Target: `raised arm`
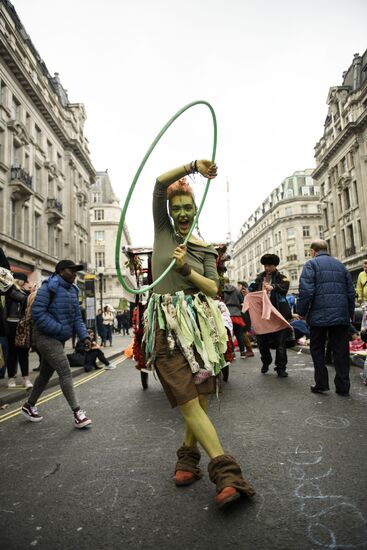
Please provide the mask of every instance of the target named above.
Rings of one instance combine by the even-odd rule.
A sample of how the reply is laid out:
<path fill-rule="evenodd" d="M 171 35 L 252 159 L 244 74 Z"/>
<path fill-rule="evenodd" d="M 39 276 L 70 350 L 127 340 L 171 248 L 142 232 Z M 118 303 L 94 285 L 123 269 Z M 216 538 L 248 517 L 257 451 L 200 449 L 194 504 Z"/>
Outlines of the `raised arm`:
<path fill-rule="evenodd" d="M 215 163 L 212 163 L 212 161 L 203 159 L 204 160 L 197 160 L 187 164 L 180 166 L 165 173 L 158 177 L 157 181 L 166 188 L 173 183 L 181 178 L 189 175 L 189 174 L 197 172 L 201 174 L 205 177 L 211 179 L 215 178 L 217 174 L 217 167 Z"/>

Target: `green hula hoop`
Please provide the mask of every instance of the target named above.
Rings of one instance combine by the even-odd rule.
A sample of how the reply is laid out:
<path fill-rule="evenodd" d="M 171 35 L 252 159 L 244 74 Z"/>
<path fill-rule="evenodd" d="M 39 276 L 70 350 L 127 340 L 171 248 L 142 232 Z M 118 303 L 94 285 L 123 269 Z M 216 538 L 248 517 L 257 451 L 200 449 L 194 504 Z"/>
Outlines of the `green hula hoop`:
<path fill-rule="evenodd" d="M 212 115 L 214 135 L 213 137 L 212 162 L 215 161 L 217 142 L 217 124 L 214 110 L 210 104 L 203 100 L 199 100 L 190 103 L 182 108 L 169 120 L 156 137 L 145 155 L 133 179 L 124 204 L 121 215 L 117 233 L 115 253 L 115 264 L 118 278 L 120 283 L 124 289 L 133 294 L 142 294 L 150 290 L 162 280 L 169 272 L 175 264 L 174 258 L 164 272 L 150 285 L 137 289 L 130 288 L 126 283 L 120 269 L 120 250 L 122 234 L 125 222 L 126 214 L 135 186 L 142 171 L 148 159 L 161 138 L 176 119 L 193 106 L 200 105 L 204 105 L 208 107 Z M 197 223 L 207 195 L 210 183 L 208 178 L 205 188 L 202 200 L 198 209 L 192 225 L 185 239 L 183 244 L 186 245 Z"/>

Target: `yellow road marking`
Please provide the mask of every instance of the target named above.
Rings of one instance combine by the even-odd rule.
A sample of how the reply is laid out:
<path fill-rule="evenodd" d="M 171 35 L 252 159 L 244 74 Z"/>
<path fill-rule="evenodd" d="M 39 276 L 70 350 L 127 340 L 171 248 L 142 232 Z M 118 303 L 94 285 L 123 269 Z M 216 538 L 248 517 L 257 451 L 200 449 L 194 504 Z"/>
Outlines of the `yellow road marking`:
<path fill-rule="evenodd" d="M 85 383 L 90 381 L 107 371 L 103 368 L 104 369 L 100 369 L 93 373 L 84 377 L 84 378 L 73 384 L 75 388 Z M 51 400 L 52 399 L 61 395 L 63 390 L 59 389 L 54 391 L 46 396 L 45 397 L 41 397 L 37 403 L 39 405 Z M 0 416 L 0 423 L 10 419 L 20 414 L 21 412 L 21 407 L 18 408 L 5 414 Z M 122 357 L 121 359 L 119 358 L 112 362 L 112 364 L 117 364 L 121 363 L 126 360 L 126 357 Z"/>

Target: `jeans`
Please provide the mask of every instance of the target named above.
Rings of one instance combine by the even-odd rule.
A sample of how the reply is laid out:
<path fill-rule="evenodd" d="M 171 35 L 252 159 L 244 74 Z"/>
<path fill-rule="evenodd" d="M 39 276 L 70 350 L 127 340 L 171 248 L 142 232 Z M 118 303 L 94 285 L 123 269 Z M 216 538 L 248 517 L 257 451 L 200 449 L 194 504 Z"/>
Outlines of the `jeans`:
<path fill-rule="evenodd" d="M 282 370 L 286 371 L 287 359 L 286 342 L 288 331 L 288 329 L 284 329 L 273 333 L 258 335 L 256 337 L 261 357 L 261 360 L 264 366 L 269 366 L 272 362 L 272 356 L 270 351 L 271 347 L 275 347 L 276 352 L 275 363 L 277 371 Z"/>
<path fill-rule="evenodd" d="M 111 345 L 112 345 L 112 325 L 104 325 L 104 345 L 108 339 L 109 340 Z"/>
<path fill-rule="evenodd" d="M 350 368 L 349 355 L 349 327 L 346 325 L 336 325 L 334 326 L 314 326 L 310 327 L 310 350 L 314 365 L 315 370 L 314 375 L 316 386 L 323 389 L 329 389 L 328 371 L 325 365 L 325 348 L 326 338 L 328 337 L 333 358 L 335 373 L 334 383 L 337 390 L 343 393 L 349 393 L 350 387 L 349 372 Z"/>

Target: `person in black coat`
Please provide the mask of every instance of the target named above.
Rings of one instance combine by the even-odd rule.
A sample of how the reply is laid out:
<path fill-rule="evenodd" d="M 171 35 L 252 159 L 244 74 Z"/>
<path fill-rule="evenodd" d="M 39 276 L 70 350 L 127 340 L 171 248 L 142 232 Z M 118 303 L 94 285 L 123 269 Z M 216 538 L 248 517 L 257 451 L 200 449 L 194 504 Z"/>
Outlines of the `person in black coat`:
<path fill-rule="evenodd" d="M 289 287 L 289 281 L 286 276 L 276 269 L 280 262 L 280 258 L 275 254 L 266 254 L 261 257 L 260 262 L 264 267 L 264 271 L 259 274 L 254 282 L 249 285 L 249 291 L 252 292 L 265 290 L 268 292 L 271 303 L 282 315 L 286 320 L 290 320 L 291 316 L 291 312 L 286 297 Z M 259 348 L 262 364 L 261 373 L 266 374 L 272 361 L 271 350 L 271 346 L 275 348 L 276 352 L 275 363 L 275 370 L 279 377 L 287 377 L 288 373 L 286 372 L 287 360 L 286 342 L 289 332 L 288 328 L 269 334 L 256 335 L 256 338 Z"/>
<path fill-rule="evenodd" d="M 301 273 L 297 306 L 297 311 L 300 316 L 305 317 L 310 328 L 310 350 L 314 365 L 315 373 L 314 372 L 315 384 L 311 388 L 312 393 L 322 393 L 329 390 L 328 370 L 325 365 L 325 343 L 328 336 L 333 357 L 335 369 L 335 376 L 334 380 L 336 392 L 341 395 L 348 395 L 350 390 L 349 370 L 350 366 L 349 357 L 349 328 L 354 315 L 355 301 L 355 292 L 350 273 L 342 263 L 328 254 L 326 240 L 316 240 L 311 245 L 311 251 L 312 259 L 306 262 Z"/>

